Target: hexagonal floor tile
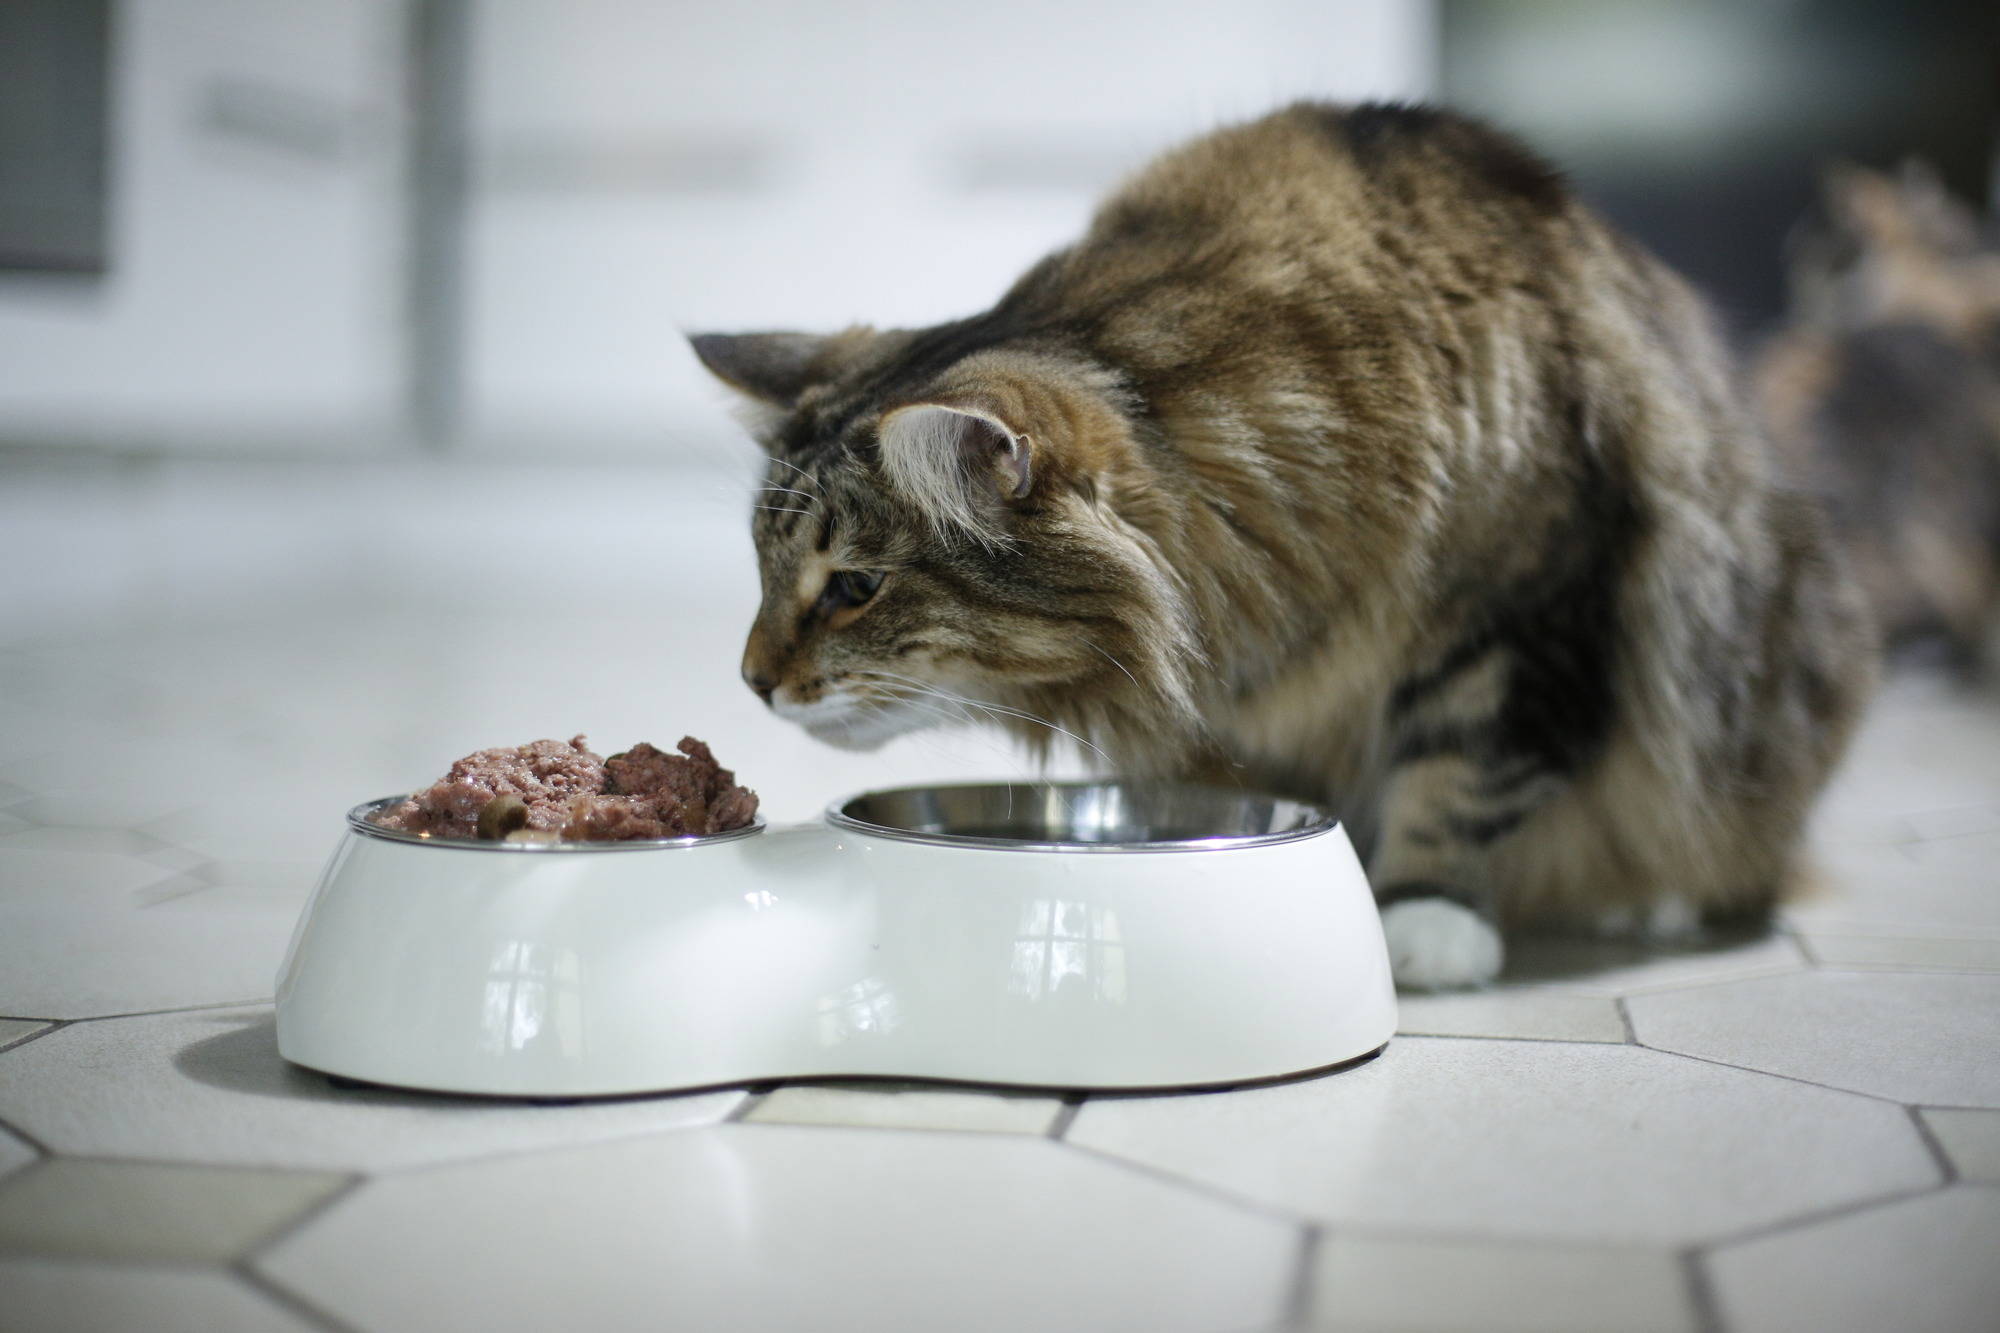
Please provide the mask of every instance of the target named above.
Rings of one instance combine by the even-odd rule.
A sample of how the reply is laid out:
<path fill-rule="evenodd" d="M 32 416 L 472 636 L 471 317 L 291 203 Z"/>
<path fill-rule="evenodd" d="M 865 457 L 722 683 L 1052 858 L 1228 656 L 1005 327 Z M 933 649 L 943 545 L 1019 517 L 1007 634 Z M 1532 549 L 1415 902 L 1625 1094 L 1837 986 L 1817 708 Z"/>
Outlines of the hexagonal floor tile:
<path fill-rule="evenodd" d="M 1628 1005 L 1637 1038 L 1646 1045 L 1901 1101 L 1947 1105 L 2000 1106 L 2000 975 L 1815 971 L 1797 975 L 1736 982 L 1634 999 Z"/>
<path fill-rule="evenodd" d="M 0 1328 L 47 1333 L 103 1333 L 107 1330 L 145 1330 L 149 1333 L 312 1333 L 316 1325 L 304 1321 L 239 1277 L 219 1272 L 152 1267 L 120 1267 L 63 1260 L 0 1259 L 0 1291 L 6 1294 L 0 1310 Z"/>
<path fill-rule="evenodd" d="M 1401 1037 L 1370 1065 L 1317 1080 L 1220 1094 L 1087 1101 L 1065 1140 L 1340 1225 L 1601 1242 L 1678 1242 L 1719 1236 L 1819 1209 L 1931 1183 L 1939 1172 L 1904 1111 L 1884 1103 L 1627 1046 Z"/>
<path fill-rule="evenodd" d="M 0 905 L 0 1012 L 32 1017 L 70 1019 L 255 1001 L 273 995 L 276 975 L 298 914 L 294 905 L 232 903 L 183 907 L 167 903 L 154 908 Z"/>
<path fill-rule="evenodd" d="M 18 1125 L 57 1152 L 209 1163 L 345 1170 L 381 1170 L 712 1123 L 736 1107 L 744 1094 L 728 1092 L 557 1105 L 538 1105 L 334 1085 L 325 1077 L 287 1064 L 277 1053 L 270 1009 L 260 1007 L 145 1016 L 75 1024 L 0 1056 L 0 1118 Z"/>
<path fill-rule="evenodd" d="M 1322 1244 L 1313 1271 L 1311 1329 L 1316 1333 L 1377 1333 L 1398 1328 L 1443 1333 L 1692 1333 L 1698 1325 L 1680 1257 L 1666 1249 L 1335 1235 Z"/>
<path fill-rule="evenodd" d="M 1994 1327 L 2000 1306 L 2000 1191 L 1974 1186 L 1960 1186 L 1732 1245 L 1708 1257 L 1714 1292 L 1726 1326 L 1734 1333 L 1882 1333 L 1957 1333 Z"/>
<path fill-rule="evenodd" d="M 957 1333 L 1122 1329 L 1214 1333 L 1272 1322 L 1282 1314 L 1299 1245 L 1296 1229 L 1041 1140 L 995 1135 L 876 1134 L 796 1127 L 738 1125 L 432 1170 L 368 1183 L 274 1247 L 256 1266 L 273 1280 L 354 1325 L 371 1328 L 474 1327 L 499 1330 L 666 1328 L 876 1333 L 880 1329 L 949 1329 Z"/>

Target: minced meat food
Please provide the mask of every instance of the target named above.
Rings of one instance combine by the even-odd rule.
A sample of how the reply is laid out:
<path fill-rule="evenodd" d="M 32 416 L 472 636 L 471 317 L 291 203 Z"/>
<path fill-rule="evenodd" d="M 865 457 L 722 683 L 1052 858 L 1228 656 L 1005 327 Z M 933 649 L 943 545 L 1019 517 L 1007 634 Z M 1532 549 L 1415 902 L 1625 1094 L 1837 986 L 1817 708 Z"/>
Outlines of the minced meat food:
<path fill-rule="evenodd" d="M 435 837 L 528 840 L 613 841 L 707 835 L 742 828 L 754 819 L 758 802 L 755 793 L 736 784 L 732 772 L 721 767 L 706 744 L 691 737 L 681 739 L 674 754 L 643 742 L 606 760 L 589 751 L 581 734 L 568 741 L 542 740 L 521 746 L 480 750 L 457 761 L 440 781 L 374 816 L 378 826 Z"/>

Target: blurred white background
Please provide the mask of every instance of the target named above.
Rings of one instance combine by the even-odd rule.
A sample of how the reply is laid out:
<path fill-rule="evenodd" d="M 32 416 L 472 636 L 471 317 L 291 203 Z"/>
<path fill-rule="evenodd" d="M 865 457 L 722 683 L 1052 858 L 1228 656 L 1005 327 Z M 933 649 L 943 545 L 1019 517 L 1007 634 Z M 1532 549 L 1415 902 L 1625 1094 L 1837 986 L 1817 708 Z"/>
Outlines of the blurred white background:
<path fill-rule="evenodd" d="M 1146 155 L 1200 129 L 1299 97 L 1423 96 L 1430 84 L 1432 7 L 1404 0 L 1022 3 L 996 10 L 887 0 L 838 5 L 779 0 L 722 6 L 620 0 L 150 0 L 109 4 L 107 228 L 102 272 L 0 272 L 0 560 L 0 633 L 13 639 L 350 595 L 512 601 L 609 595 L 594 567 L 699 558 L 750 612 L 744 486 L 750 452 L 679 336 L 699 329 L 929 322 L 982 309 L 1028 262 L 1079 231 L 1095 199 Z M 497 534 L 559 531 L 569 540 L 508 542 Z"/>

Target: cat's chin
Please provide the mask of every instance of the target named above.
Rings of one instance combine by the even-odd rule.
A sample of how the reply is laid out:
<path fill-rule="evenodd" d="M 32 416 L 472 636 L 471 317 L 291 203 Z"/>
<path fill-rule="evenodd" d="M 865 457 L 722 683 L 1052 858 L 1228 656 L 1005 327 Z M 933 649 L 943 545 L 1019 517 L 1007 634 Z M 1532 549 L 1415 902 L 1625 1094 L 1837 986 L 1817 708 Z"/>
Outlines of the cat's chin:
<path fill-rule="evenodd" d="M 850 730 L 843 726 L 806 726 L 807 732 L 817 740 L 839 749 L 854 752 L 870 752 L 878 750 L 900 732 L 885 732 L 877 730 Z"/>
<path fill-rule="evenodd" d="M 840 749 L 855 752 L 871 752 L 880 749 L 891 740 L 924 727 L 925 718 L 891 713 L 875 713 L 864 717 L 799 720 L 799 725 L 817 740 Z"/>

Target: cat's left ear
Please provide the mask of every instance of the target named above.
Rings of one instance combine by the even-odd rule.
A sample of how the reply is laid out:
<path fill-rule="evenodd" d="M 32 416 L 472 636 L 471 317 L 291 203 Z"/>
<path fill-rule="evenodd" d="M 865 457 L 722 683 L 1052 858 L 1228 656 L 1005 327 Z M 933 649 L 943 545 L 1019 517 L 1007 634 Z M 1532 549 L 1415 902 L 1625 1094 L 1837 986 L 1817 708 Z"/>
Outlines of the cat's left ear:
<path fill-rule="evenodd" d="M 878 434 L 881 459 L 889 479 L 934 517 L 989 541 L 999 537 L 994 521 L 997 505 L 1026 499 L 1034 487 L 1036 463 L 1034 442 L 1027 433 L 986 407 L 962 404 L 922 403 L 895 409 L 883 419 Z"/>
<path fill-rule="evenodd" d="M 792 332 L 763 332 L 740 334 L 689 334 L 689 344 L 707 369 L 728 386 L 770 408 L 790 410 L 807 387 L 814 383 L 835 337 Z"/>

